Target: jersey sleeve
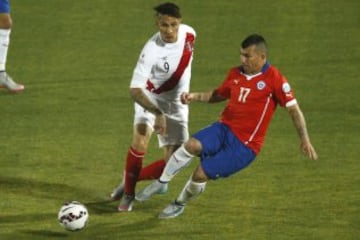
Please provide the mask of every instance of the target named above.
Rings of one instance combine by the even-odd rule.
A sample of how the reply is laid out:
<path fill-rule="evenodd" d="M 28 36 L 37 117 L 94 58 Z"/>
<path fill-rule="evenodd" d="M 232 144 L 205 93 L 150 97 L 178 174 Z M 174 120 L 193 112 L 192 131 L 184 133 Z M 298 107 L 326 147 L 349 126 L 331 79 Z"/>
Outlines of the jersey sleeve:
<path fill-rule="evenodd" d="M 232 74 L 233 70 L 230 70 L 227 76 L 223 82 L 216 90 L 217 94 L 221 95 L 221 96 L 226 98 L 230 98 L 230 94 L 231 90 L 230 85 L 231 87 Z"/>
<path fill-rule="evenodd" d="M 193 27 L 190 26 L 185 24 L 181 24 L 180 27 L 181 28 L 183 32 L 187 33 L 191 33 L 196 39 L 196 32 Z"/>
<path fill-rule="evenodd" d="M 150 40 L 144 47 L 142 50 L 135 68 L 133 72 L 133 75 L 130 84 L 130 88 L 144 88 L 146 87 L 146 83 L 149 78 L 151 74 L 152 68 L 154 64 L 155 58 L 155 47 L 156 47 Z"/>
<path fill-rule="evenodd" d="M 297 102 L 293 91 L 291 87 L 286 78 L 279 73 L 277 73 L 277 77 L 275 79 L 275 97 L 280 106 L 285 107 L 289 107 L 294 105 L 298 103 Z"/>

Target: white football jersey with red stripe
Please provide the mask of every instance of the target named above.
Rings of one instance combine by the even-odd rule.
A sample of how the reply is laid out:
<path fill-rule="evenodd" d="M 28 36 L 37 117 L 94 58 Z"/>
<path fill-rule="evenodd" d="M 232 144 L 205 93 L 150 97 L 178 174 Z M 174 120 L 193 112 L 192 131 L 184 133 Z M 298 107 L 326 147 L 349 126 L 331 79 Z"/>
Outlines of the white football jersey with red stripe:
<path fill-rule="evenodd" d="M 148 89 L 144 92 L 151 98 L 160 99 L 166 101 L 179 102 L 181 93 L 190 91 L 191 67 L 193 51 L 193 45 L 195 41 L 196 34 L 193 28 L 184 24 L 180 24 L 178 32 L 178 40 L 174 43 L 167 43 L 162 40 L 159 32 L 153 35 L 147 42 L 141 52 L 136 66 L 134 70 L 132 79 L 130 84 L 130 88 L 139 88 Z"/>

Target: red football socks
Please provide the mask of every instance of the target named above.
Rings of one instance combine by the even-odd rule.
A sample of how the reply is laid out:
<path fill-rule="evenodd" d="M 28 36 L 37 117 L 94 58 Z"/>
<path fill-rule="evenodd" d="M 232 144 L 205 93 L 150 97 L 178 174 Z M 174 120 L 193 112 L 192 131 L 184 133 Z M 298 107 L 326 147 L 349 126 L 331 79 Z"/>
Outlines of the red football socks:
<path fill-rule="evenodd" d="M 126 163 L 125 184 L 125 193 L 128 195 L 135 195 L 135 187 L 142 167 L 142 163 L 144 155 L 144 153 L 136 151 L 134 148 L 130 147 L 128 151 L 127 159 Z"/>
<path fill-rule="evenodd" d="M 154 162 L 153 162 L 141 169 L 138 179 L 138 181 L 144 180 L 148 180 L 157 179 L 161 176 L 163 170 L 166 164 L 166 161 L 162 159 Z"/>

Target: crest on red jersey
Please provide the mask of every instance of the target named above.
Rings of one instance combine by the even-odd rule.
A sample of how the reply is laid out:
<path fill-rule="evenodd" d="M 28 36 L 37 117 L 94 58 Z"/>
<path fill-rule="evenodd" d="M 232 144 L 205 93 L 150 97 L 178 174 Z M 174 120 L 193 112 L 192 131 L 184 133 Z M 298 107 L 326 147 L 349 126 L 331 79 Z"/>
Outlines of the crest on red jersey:
<path fill-rule="evenodd" d="M 282 89 L 284 93 L 289 93 L 291 91 L 291 87 L 290 87 L 289 83 L 283 83 L 282 88 Z"/>
<path fill-rule="evenodd" d="M 257 89 L 259 90 L 263 90 L 266 86 L 265 82 L 263 81 L 259 81 L 257 84 Z"/>

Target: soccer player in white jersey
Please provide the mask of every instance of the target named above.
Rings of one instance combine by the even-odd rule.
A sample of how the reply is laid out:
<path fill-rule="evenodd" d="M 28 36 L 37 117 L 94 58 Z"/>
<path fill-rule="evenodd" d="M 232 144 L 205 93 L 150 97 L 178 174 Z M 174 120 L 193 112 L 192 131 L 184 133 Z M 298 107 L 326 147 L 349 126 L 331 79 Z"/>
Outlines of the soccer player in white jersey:
<path fill-rule="evenodd" d="M 167 160 L 178 147 L 188 139 L 188 106 L 181 103 L 181 93 L 189 91 L 193 50 L 196 34 L 193 28 L 182 23 L 182 19 L 179 7 L 172 3 L 164 3 L 155 7 L 156 17 L 156 24 L 159 31 L 148 40 L 141 52 L 130 83 L 130 94 L 135 103 L 134 127 L 132 141 L 127 154 L 125 169 L 121 183 L 111 194 L 112 200 L 121 200 L 117 210 L 122 211 L 132 211 L 135 194 L 135 187 L 138 180 L 157 179 L 161 174 Z M 158 134 L 159 145 L 164 151 L 163 159 L 158 160 L 143 168 L 142 163 L 148 144 L 153 133 Z M 164 192 L 168 189 L 162 188 L 159 193 Z"/>
<path fill-rule="evenodd" d="M 0 0 L 0 88 L 5 88 L 12 92 L 19 92 L 24 90 L 24 86 L 13 81 L 11 77 L 6 73 L 5 69 L 10 38 L 10 34 L 12 25 L 12 20 L 10 14 L 10 4 L 8 0 Z"/>

